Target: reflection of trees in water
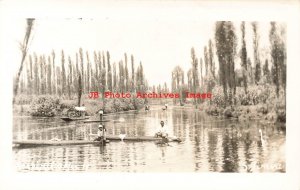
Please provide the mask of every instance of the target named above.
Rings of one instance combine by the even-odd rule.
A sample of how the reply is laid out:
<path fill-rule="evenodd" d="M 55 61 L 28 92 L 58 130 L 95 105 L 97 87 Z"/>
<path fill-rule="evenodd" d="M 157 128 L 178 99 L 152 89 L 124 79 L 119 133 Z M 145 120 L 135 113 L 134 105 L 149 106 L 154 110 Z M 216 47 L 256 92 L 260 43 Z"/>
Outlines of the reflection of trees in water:
<path fill-rule="evenodd" d="M 204 114 L 200 112 L 189 112 L 182 110 L 184 114 L 182 120 L 185 116 L 186 120 L 189 124 L 186 125 L 186 127 L 189 127 L 189 135 L 190 141 L 195 142 L 193 143 L 194 149 L 193 147 L 195 159 L 195 171 L 219 171 L 220 165 L 220 161 L 219 155 L 221 154 L 219 148 L 217 147 L 220 143 L 222 137 L 218 135 L 218 131 L 212 130 L 214 126 L 210 123 L 211 119 L 210 118 L 206 118 Z M 180 133 L 182 131 L 178 131 L 181 136 L 185 137 L 185 134 Z M 174 117 L 177 115 L 173 116 Z"/>
<path fill-rule="evenodd" d="M 238 151 L 237 153 L 238 147 L 238 143 L 237 139 L 233 137 L 233 129 L 232 127 L 228 128 L 225 126 L 226 127 L 223 136 L 223 141 L 222 145 L 223 149 L 223 172 L 237 172 L 238 170 Z"/>
<path fill-rule="evenodd" d="M 193 126 L 194 129 L 195 127 L 195 138 L 194 136 L 195 144 L 194 152 L 195 156 L 195 171 L 198 171 L 201 166 L 202 151 L 200 145 L 200 140 L 199 135 L 200 137 L 200 132 L 199 128 L 196 128 L 196 126 Z"/>
<path fill-rule="evenodd" d="M 84 139 L 84 135 L 86 134 L 86 131 L 79 125 L 72 123 L 65 122 L 61 123 L 57 118 L 29 118 L 31 119 L 25 118 L 19 118 L 14 120 L 13 125 L 13 139 L 20 140 L 50 140 L 53 138 L 58 138 L 62 140 L 70 140 L 78 138 L 79 139 Z M 77 128 L 81 128 L 79 131 L 75 129 Z"/>
<path fill-rule="evenodd" d="M 159 121 L 163 118 L 168 121 L 168 127 L 170 127 L 171 133 L 183 139 L 183 143 L 171 145 L 175 147 L 160 147 L 148 142 L 131 143 L 127 142 L 123 144 L 113 142 L 107 146 L 83 146 L 49 147 L 21 149 L 16 152 L 18 162 L 27 163 L 47 163 L 51 165 L 50 169 L 41 168 L 45 170 L 58 171 L 64 170 L 71 171 L 80 170 L 87 171 L 91 170 L 104 171 L 108 170 L 117 171 L 143 171 L 145 167 L 151 170 L 151 164 L 155 163 L 159 165 L 163 163 L 163 168 L 158 168 L 152 169 L 159 171 L 169 164 L 177 162 L 176 158 L 181 159 L 178 163 L 179 165 L 183 158 L 191 164 L 187 170 L 202 171 L 244 172 L 285 171 L 285 161 L 283 155 L 277 155 L 280 143 L 285 143 L 285 131 L 275 126 L 261 125 L 255 122 L 229 121 L 228 120 L 222 121 L 220 119 L 206 116 L 201 112 L 191 110 L 179 109 L 170 109 L 161 114 L 160 111 L 151 111 L 144 114 L 134 114 L 126 116 L 116 116 L 114 120 L 105 123 L 109 134 L 125 134 L 142 136 L 151 134 L 159 125 Z M 88 124 L 78 123 L 76 124 L 60 122 L 49 124 L 48 120 L 30 120 L 22 118 L 14 121 L 14 139 L 29 139 L 44 140 L 51 139 L 55 137 L 64 140 L 69 140 L 81 138 L 89 138 L 90 133 L 97 133 L 97 129 L 98 123 Z M 277 163 L 282 160 L 282 168 L 275 170 L 268 168 L 259 167 L 260 165 Z M 80 166 L 73 168 L 55 169 L 55 164 L 66 165 L 71 162 Z M 263 137 L 269 143 L 264 148 L 260 142 L 259 128 L 262 130 Z M 124 123 L 117 120 L 121 117 L 126 118 Z M 273 160 L 274 154 L 278 156 Z"/>
<path fill-rule="evenodd" d="M 174 135 L 180 138 L 184 139 L 186 136 L 187 124 L 184 118 L 186 118 L 186 112 L 183 110 L 172 110 L 171 116 L 172 118 L 172 123 L 173 131 Z"/>
<path fill-rule="evenodd" d="M 247 130 L 244 131 L 244 137 L 243 141 L 244 147 L 245 165 L 246 169 L 247 172 L 251 172 L 251 168 L 250 168 L 252 157 L 253 159 L 252 152 L 251 154 L 250 149 L 252 142 L 250 138 L 249 127 L 249 122 L 247 125 Z"/>
<path fill-rule="evenodd" d="M 257 159 L 257 165 L 259 169 L 259 171 L 263 171 L 261 166 L 264 164 L 264 153 L 266 153 L 269 151 L 266 148 L 266 147 L 263 141 L 264 141 L 263 138 L 264 137 L 259 134 L 258 140 L 256 142 L 256 151 L 254 151 L 258 154 Z"/>
<path fill-rule="evenodd" d="M 27 139 L 28 133 L 28 129 L 26 129 L 24 124 L 24 120 L 21 118 L 22 119 L 13 120 L 13 123 L 15 127 L 14 128 L 18 133 L 15 137 L 15 139 L 22 140 Z"/>
<path fill-rule="evenodd" d="M 79 146 L 77 149 L 77 151 L 76 155 L 79 155 L 75 157 L 75 162 L 80 164 L 77 165 L 79 170 L 82 170 L 83 168 L 84 163 L 85 159 L 85 150 L 83 146 Z"/>
<path fill-rule="evenodd" d="M 186 136 L 187 127 L 188 127 L 190 123 L 189 121 L 189 117 L 190 113 L 183 109 L 172 109 L 171 118 L 172 116 L 172 123 L 173 131 L 174 135 L 182 139 L 184 139 Z M 193 130 L 193 128 L 189 128 L 190 135 Z"/>
<path fill-rule="evenodd" d="M 114 116 L 113 120 L 110 122 L 106 123 L 107 133 L 109 135 L 116 135 L 125 134 L 128 136 L 145 136 L 145 131 L 146 121 L 141 119 L 137 118 L 136 114 L 130 114 L 132 115 L 125 116 L 119 115 L 121 116 Z M 122 117 L 126 117 L 125 121 L 120 121 L 120 118 L 124 118 Z"/>
<path fill-rule="evenodd" d="M 218 171 L 217 154 L 216 155 L 218 141 L 217 134 L 214 132 L 208 132 L 208 155 L 209 161 L 208 161 L 210 164 L 210 170 L 215 172 Z"/>

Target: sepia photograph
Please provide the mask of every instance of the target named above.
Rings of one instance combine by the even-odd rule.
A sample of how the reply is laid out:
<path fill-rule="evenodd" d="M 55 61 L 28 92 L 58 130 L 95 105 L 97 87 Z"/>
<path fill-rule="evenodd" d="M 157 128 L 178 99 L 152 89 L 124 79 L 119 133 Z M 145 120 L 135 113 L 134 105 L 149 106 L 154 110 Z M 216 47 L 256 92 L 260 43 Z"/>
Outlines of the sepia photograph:
<path fill-rule="evenodd" d="M 43 19 L 27 18 L 20 22 L 24 30 L 19 50 L 22 56 L 21 62 L 17 66 L 14 78 L 13 117 L 13 151 L 17 171 L 91 171 L 114 172 L 285 172 L 286 108 L 286 23 L 274 21 L 267 22 L 247 21 L 218 21 L 208 22 L 193 20 L 182 23 L 175 20 L 124 21 L 88 19 Z"/>
<path fill-rule="evenodd" d="M 187 188 L 195 184 L 214 189 L 218 183 L 213 183 L 215 178 L 224 189 L 232 189 L 223 183 L 231 183 L 240 189 L 246 181 L 245 190 L 258 187 L 265 188 L 285 189 L 286 184 L 291 184 L 295 158 L 299 157 L 294 150 L 297 125 L 295 114 L 299 113 L 295 73 L 297 68 L 297 25 L 295 25 L 297 5 L 280 3 L 252 4 L 209 3 L 202 1 L 169 1 L 127 1 L 101 1 L 88 4 L 72 3 L 48 4 L 49 11 L 44 11 L 43 3 L 4 4 L 3 10 L 16 10 L 1 19 L 1 41 L 1 52 L 7 51 L 2 58 L 1 84 L 2 96 L 10 96 L 0 104 L 4 108 L 8 105 L 1 118 L 5 127 L 0 131 L 3 142 L 1 161 L 9 179 L 16 180 L 20 179 L 27 189 L 37 189 L 50 176 L 49 181 L 58 181 L 50 185 L 48 189 L 56 188 L 60 182 L 69 187 L 106 187 L 126 187 L 132 183 L 147 189 L 155 185 L 154 181 L 165 181 L 161 187 Z M 19 189 L 20 185 L 9 182 L 9 189 Z M 22 12 L 25 5 L 36 12 Z M 91 177 L 83 178 L 82 173 Z"/>

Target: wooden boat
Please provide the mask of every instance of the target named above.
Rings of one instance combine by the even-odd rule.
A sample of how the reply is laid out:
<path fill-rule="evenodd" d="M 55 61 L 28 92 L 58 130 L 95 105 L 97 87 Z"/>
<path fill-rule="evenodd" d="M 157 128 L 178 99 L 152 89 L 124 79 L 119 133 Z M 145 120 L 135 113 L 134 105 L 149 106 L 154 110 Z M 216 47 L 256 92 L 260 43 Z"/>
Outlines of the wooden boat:
<path fill-rule="evenodd" d="M 84 120 L 89 118 L 90 117 L 86 116 L 85 117 L 86 109 L 85 107 L 73 107 L 68 110 L 67 109 L 67 113 L 66 116 L 61 117 L 61 119 L 65 121 L 69 121 Z"/>
<path fill-rule="evenodd" d="M 85 117 L 61 117 L 62 120 L 67 121 L 71 121 L 84 120 L 90 118 L 87 116 Z"/>
<path fill-rule="evenodd" d="M 13 143 L 14 145 L 23 146 L 50 146 L 69 145 L 77 145 L 94 144 L 96 145 L 102 143 L 98 141 L 86 140 L 40 140 L 14 140 Z M 143 141 L 160 141 L 163 139 L 149 136 L 144 136 L 142 137 L 124 137 L 123 140 L 124 141 L 138 142 Z M 118 136 L 107 136 L 106 139 L 110 141 L 122 141 L 120 137 Z M 169 138 L 169 142 L 180 142 L 182 141 L 178 138 Z"/>
<path fill-rule="evenodd" d="M 82 122 L 87 123 L 97 122 L 99 123 L 102 122 L 108 122 L 110 120 L 101 120 L 103 121 L 97 120 L 87 120 Z"/>

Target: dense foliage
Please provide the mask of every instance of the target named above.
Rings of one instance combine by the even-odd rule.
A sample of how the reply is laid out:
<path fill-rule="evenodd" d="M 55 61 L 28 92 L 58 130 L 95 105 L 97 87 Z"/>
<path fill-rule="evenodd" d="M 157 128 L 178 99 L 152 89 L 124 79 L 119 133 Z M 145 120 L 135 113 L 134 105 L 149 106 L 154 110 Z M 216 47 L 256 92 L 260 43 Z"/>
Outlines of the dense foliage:
<path fill-rule="evenodd" d="M 172 90 L 181 94 L 183 91 L 198 92 L 212 92 L 213 97 L 210 101 L 194 100 L 194 104 L 204 103 L 204 106 L 207 112 L 212 115 L 223 115 L 227 117 L 238 117 L 237 110 L 241 107 L 248 106 L 254 108 L 246 109 L 245 113 L 254 112 L 260 114 L 267 115 L 272 113 L 276 121 L 285 121 L 285 114 L 286 96 L 285 92 L 286 88 L 286 58 L 285 35 L 285 27 L 275 22 L 270 22 L 269 45 L 269 51 L 262 51 L 260 44 L 259 24 L 256 22 L 241 22 L 240 28 L 241 36 L 239 41 L 233 22 L 227 21 L 216 22 L 214 41 L 210 39 L 207 46 L 203 46 L 203 55 L 198 57 L 195 49 L 191 48 L 191 66 L 187 73 L 187 83 L 184 82 L 184 70 L 177 65 L 172 72 Z M 252 47 L 253 57 L 250 59 L 246 41 L 246 31 L 252 32 Z M 218 66 L 217 74 L 215 74 L 215 65 L 214 56 L 217 56 Z M 240 60 L 239 68 L 235 67 Z M 189 102 L 183 99 L 184 104 Z M 197 63 L 200 59 L 200 64 Z M 175 104 L 179 102 L 174 101 Z"/>
<path fill-rule="evenodd" d="M 78 52 L 75 53 L 75 58 L 70 55 L 65 55 L 63 49 L 58 56 L 54 50 L 48 55 L 43 54 L 39 55 L 35 53 L 30 54 L 26 60 L 26 72 L 23 72 L 20 79 L 20 93 L 30 95 L 44 95 L 67 96 L 69 100 L 76 96 L 80 97 L 78 94 L 81 89 L 83 95 L 92 91 L 105 92 L 103 91 L 125 92 L 144 91 L 148 89 L 148 85 L 144 74 L 142 62 L 141 61 L 135 71 L 134 55 L 131 55 L 131 73 L 129 73 L 128 60 L 126 52 L 124 55 L 124 60 L 120 60 L 117 65 L 115 61 L 111 67 L 111 56 L 109 51 L 93 51 L 93 62 L 90 57 L 90 52 L 86 51 L 85 54 L 81 47 Z M 56 58 L 60 56 L 60 59 Z"/>
<path fill-rule="evenodd" d="M 35 99 L 31 102 L 30 109 L 30 114 L 33 116 L 52 117 L 55 116 L 60 100 L 57 98 L 56 98 L 49 96 L 41 96 L 34 98 Z"/>

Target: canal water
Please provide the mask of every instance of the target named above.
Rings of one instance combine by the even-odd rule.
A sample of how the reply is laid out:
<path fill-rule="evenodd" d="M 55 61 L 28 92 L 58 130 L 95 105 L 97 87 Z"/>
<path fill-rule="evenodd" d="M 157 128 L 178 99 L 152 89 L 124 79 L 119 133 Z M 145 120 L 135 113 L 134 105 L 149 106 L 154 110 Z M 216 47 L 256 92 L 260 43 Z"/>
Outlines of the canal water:
<path fill-rule="evenodd" d="M 109 121 L 105 123 L 108 135 L 126 134 L 128 136 L 152 136 L 160 126 L 160 120 L 165 121 L 170 136 L 176 136 L 182 139 L 181 143 L 173 142 L 168 145 L 161 145 L 154 142 L 111 142 L 105 146 L 88 145 L 42 146 L 27 148 L 12 147 L 15 163 L 15 169 L 22 172 L 39 171 L 77 171 L 100 172 L 285 172 L 285 139 L 286 135 L 284 127 L 270 124 L 262 124 L 258 121 L 240 121 L 211 117 L 202 112 L 187 108 L 171 108 L 163 112 L 158 106 L 148 112 L 140 111 L 108 115 L 104 118 Z M 13 122 L 13 140 L 50 140 L 55 138 L 63 140 L 93 140 L 94 137 L 89 134 L 97 134 L 97 123 L 65 122 L 58 118 L 44 118 L 22 117 L 15 116 Z"/>

